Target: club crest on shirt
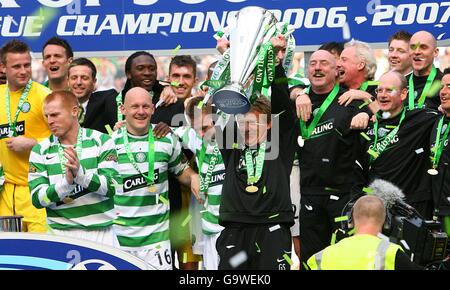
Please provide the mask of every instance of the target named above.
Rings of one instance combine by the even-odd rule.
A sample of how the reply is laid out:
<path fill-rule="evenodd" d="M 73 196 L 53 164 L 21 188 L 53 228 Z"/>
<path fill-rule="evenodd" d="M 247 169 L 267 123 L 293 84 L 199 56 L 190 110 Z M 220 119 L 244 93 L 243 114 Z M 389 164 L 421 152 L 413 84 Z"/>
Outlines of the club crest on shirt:
<path fill-rule="evenodd" d="M 114 154 L 110 154 L 106 156 L 105 160 L 108 161 L 112 161 L 117 162 L 118 160 L 117 156 Z"/>
<path fill-rule="evenodd" d="M 33 165 L 30 165 L 29 169 L 29 173 L 36 173 L 37 172 L 37 168 Z"/>
<path fill-rule="evenodd" d="M 388 130 L 390 129 L 383 128 L 379 128 L 378 131 L 378 136 L 381 138 L 385 137 L 390 131 Z"/>
<path fill-rule="evenodd" d="M 31 107 L 30 103 L 28 102 L 24 102 L 21 108 L 21 111 L 24 113 L 28 113 L 30 111 Z"/>
<path fill-rule="evenodd" d="M 137 162 L 142 163 L 146 161 L 147 157 L 147 155 L 146 154 L 142 152 L 139 152 L 135 154 L 135 158 Z"/>

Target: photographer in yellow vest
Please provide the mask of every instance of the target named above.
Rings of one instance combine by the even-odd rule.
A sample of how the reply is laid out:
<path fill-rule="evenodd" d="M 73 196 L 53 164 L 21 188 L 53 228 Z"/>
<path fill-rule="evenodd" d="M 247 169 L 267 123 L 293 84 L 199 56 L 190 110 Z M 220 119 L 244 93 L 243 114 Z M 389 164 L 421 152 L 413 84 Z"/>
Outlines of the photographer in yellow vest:
<path fill-rule="evenodd" d="M 354 236 L 346 238 L 335 244 L 328 247 L 312 256 L 307 262 L 310 269 L 315 270 L 409 270 L 420 269 L 417 265 L 411 262 L 400 246 L 378 237 L 385 221 L 386 213 L 385 205 L 381 199 L 372 195 L 367 195 L 358 199 L 354 205 L 352 214 L 354 225 L 356 230 Z"/>

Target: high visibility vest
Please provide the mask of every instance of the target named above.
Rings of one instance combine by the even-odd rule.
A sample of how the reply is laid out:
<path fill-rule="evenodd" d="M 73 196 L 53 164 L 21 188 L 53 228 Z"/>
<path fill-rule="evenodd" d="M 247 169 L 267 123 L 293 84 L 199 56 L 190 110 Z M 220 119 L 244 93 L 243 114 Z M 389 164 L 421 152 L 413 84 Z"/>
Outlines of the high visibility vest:
<path fill-rule="evenodd" d="M 313 270 L 395 270 L 395 257 L 398 250 L 402 250 L 401 247 L 388 241 L 372 235 L 363 235 L 357 235 L 346 238 L 337 243 L 326 248 L 320 252 L 312 256 L 308 261 L 308 266 Z"/>

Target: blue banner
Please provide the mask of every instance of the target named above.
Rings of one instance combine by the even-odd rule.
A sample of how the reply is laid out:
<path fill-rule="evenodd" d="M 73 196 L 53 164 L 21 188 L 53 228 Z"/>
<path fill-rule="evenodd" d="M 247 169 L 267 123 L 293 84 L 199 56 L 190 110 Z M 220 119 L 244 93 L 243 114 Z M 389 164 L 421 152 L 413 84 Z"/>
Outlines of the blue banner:
<path fill-rule="evenodd" d="M 43 234 L 17 233 L 0 233 L 0 270 L 91 270 L 142 270 L 148 268 L 146 263 L 132 255 L 115 248 L 85 240 L 66 237 Z"/>
<path fill-rule="evenodd" d="M 260 6 L 272 11 L 279 20 L 290 23 L 296 30 L 294 34 L 297 42 L 297 50 L 313 50 L 323 43 L 331 41 L 346 41 L 354 38 L 384 47 L 389 37 L 393 32 L 403 29 L 412 33 L 421 30 L 428 30 L 440 41 L 439 45 L 448 45 L 450 41 L 449 23 L 450 13 L 450 2 L 431 0 L 342 0 L 338 1 L 320 0 L 88 0 L 0 0 L 0 45 L 13 38 L 23 39 L 30 44 L 34 52 L 40 52 L 45 41 L 52 36 L 58 36 L 68 40 L 76 52 L 93 52 L 102 56 L 106 52 L 119 52 L 141 50 L 150 50 L 157 53 L 167 53 L 179 46 L 184 50 L 202 50 L 215 48 L 214 32 L 223 28 L 238 10 L 246 6 Z"/>

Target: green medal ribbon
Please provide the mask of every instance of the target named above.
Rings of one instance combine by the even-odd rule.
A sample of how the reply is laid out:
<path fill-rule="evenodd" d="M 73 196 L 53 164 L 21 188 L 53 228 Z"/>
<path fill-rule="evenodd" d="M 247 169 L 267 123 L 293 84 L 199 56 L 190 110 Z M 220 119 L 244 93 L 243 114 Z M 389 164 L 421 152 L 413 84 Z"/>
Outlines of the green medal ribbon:
<path fill-rule="evenodd" d="M 207 192 L 211 181 L 212 174 L 219 159 L 218 156 L 220 153 L 219 149 L 217 145 L 218 144 L 214 145 L 213 153 L 210 158 L 207 170 L 205 174 L 203 174 L 202 167 L 204 159 L 206 152 L 206 147 L 205 142 L 202 142 L 202 146 L 199 157 L 198 162 L 200 177 L 200 191 L 203 192 Z"/>
<path fill-rule="evenodd" d="M 418 100 L 417 106 L 418 108 L 422 108 L 428 93 L 429 89 L 430 89 L 435 78 L 437 73 L 437 70 L 434 65 L 433 65 L 432 69 L 426 81 L 426 83 L 421 95 L 419 99 Z M 414 101 L 415 101 L 414 90 L 413 74 L 412 72 L 409 78 L 409 87 L 408 106 L 409 110 L 411 110 L 415 108 Z"/>
<path fill-rule="evenodd" d="M 263 142 L 258 150 L 258 152 L 256 158 L 256 168 L 254 168 L 253 163 L 253 157 L 250 149 L 245 150 L 245 156 L 247 175 L 247 182 L 250 186 L 257 182 L 260 178 L 262 174 L 264 164 L 265 154 L 266 144 L 267 143 Z"/>
<path fill-rule="evenodd" d="M 377 81 L 364 81 L 360 87 L 359 90 L 366 92 L 368 87 L 373 85 L 377 85 L 380 83 Z"/>
<path fill-rule="evenodd" d="M 327 97 L 320 107 L 318 112 L 314 117 L 312 121 L 308 127 L 305 122 L 300 118 L 300 121 L 301 135 L 304 139 L 308 139 L 311 135 L 323 115 L 334 100 L 336 97 L 339 91 L 339 86 L 340 85 L 336 84 L 333 89 Z M 305 88 L 306 93 L 309 93 L 309 88 L 307 88 L 307 92 Z"/>
<path fill-rule="evenodd" d="M 123 119 L 123 114 L 121 112 L 120 108 L 122 104 L 122 94 L 120 93 L 116 96 L 117 112 L 117 122 L 122 121 Z"/>
<path fill-rule="evenodd" d="M 268 62 L 268 52 L 271 47 L 272 49 L 272 56 L 273 54 L 273 48 L 272 43 L 268 42 L 264 44 L 263 44 L 258 54 L 257 58 L 257 62 L 254 70 L 255 74 L 255 77 L 253 85 L 252 95 L 252 99 L 254 99 L 258 96 L 259 96 L 264 86 L 264 84 L 266 73 L 266 69 Z"/>
<path fill-rule="evenodd" d="M 274 49 L 271 43 L 270 42 L 268 47 L 267 54 L 266 69 L 262 91 L 262 94 L 270 99 L 272 97 L 269 93 L 269 89 L 274 79 L 275 73 L 275 54 Z"/>
<path fill-rule="evenodd" d="M 19 102 L 15 113 L 14 120 L 14 121 L 11 120 L 10 103 L 10 93 L 8 84 L 6 84 L 6 111 L 9 127 L 9 136 L 11 137 L 15 137 L 17 132 L 16 131 L 16 125 L 18 117 L 24 103 L 27 98 L 32 85 L 32 80 L 30 79 L 26 85 L 19 100 Z"/>
<path fill-rule="evenodd" d="M 379 127 L 378 117 L 374 125 L 374 134 L 375 138 L 374 143 L 370 146 L 368 151 L 366 151 L 370 154 L 370 158 L 369 163 L 371 163 L 382 154 L 390 143 L 397 133 L 405 117 L 406 113 L 406 109 L 404 107 L 402 110 L 402 114 L 399 121 L 398 125 L 384 138 L 379 142 L 378 141 L 378 125 Z"/>
<path fill-rule="evenodd" d="M 368 81 L 364 81 L 360 87 L 359 90 L 364 91 L 364 93 L 367 89 L 369 85 L 369 82 Z"/>
<path fill-rule="evenodd" d="M 58 155 L 59 157 L 61 170 L 63 175 L 66 173 L 66 169 L 64 165 L 66 164 L 67 160 L 64 155 L 64 148 L 62 144 L 60 143 L 58 147 Z M 82 135 L 83 133 L 81 127 L 80 127 L 78 131 L 76 145 L 75 144 L 75 148 L 77 155 L 77 156 L 81 163 L 82 143 Z"/>
<path fill-rule="evenodd" d="M 122 134 L 124 141 L 125 150 L 128 158 L 137 172 L 141 174 L 146 180 L 148 185 L 154 185 L 154 167 L 155 159 L 154 138 L 153 133 L 151 125 L 148 132 L 148 174 L 146 177 L 140 170 L 131 151 L 128 137 L 128 133 L 126 129 L 122 129 Z"/>
<path fill-rule="evenodd" d="M 442 139 L 441 138 L 441 134 L 444 120 L 445 116 L 443 116 L 440 120 L 438 124 L 436 138 L 435 142 L 435 146 L 432 150 L 432 152 L 435 155 L 431 157 L 433 165 L 433 169 L 436 169 L 438 166 L 440 158 L 444 149 L 444 144 L 448 137 L 448 136 L 450 129 L 450 124 L 448 123 Z"/>

